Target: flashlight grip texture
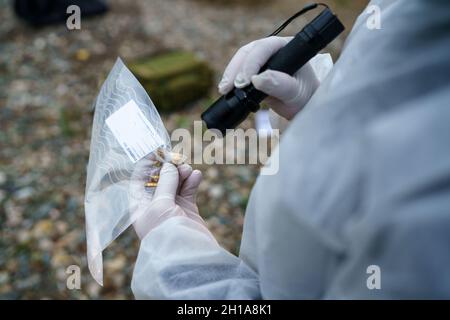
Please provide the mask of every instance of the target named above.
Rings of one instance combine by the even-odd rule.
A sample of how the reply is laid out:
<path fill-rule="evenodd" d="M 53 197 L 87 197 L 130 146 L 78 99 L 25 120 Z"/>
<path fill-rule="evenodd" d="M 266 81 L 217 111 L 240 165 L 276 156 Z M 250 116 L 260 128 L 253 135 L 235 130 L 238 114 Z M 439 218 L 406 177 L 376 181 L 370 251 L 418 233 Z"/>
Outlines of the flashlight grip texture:
<path fill-rule="evenodd" d="M 311 59 L 331 42 L 344 30 L 344 27 L 335 15 L 327 8 L 310 23 L 306 26 L 284 47 L 274 54 L 260 70 L 262 72 L 268 69 L 279 71 L 292 75 L 295 73 Z M 215 102 L 202 114 L 202 118 L 209 129 L 217 129 L 224 133 L 229 129 L 233 129 L 239 125 L 251 112 L 256 112 L 259 108 L 260 102 L 266 98 L 268 95 L 260 91 L 251 84 L 244 88 L 235 88 L 228 94 L 220 98 Z"/>
<path fill-rule="evenodd" d="M 259 70 L 262 72 L 269 69 L 278 71 L 293 75 L 311 59 L 323 49 L 346 29 L 330 9 L 325 9 L 322 13 L 300 31 L 289 43 L 272 56 L 264 66 Z M 267 95 L 254 88 L 253 85 L 250 85 L 243 89 L 248 100 L 246 104 L 250 109 L 253 113 L 259 109 L 259 104 Z"/>
<path fill-rule="evenodd" d="M 301 31 L 284 47 L 271 57 L 265 65 L 261 68 L 260 72 L 269 69 L 280 71 L 288 74 L 293 75 L 311 59 L 339 35 L 344 29 L 344 27 L 333 13 L 328 9 L 326 9 Z"/>
<path fill-rule="evenodd" d="M 262 72 L 268 69 L 274 70 L 286 73 L 290 75 L 293 75 L 311 59 L 315 56 L 317 51 L 308 44 L 303 37 L 299 34 L 289 42 L 286 46 L 281 49 L 273 56 L 269 60 L 261 69 L 260 72 Z"/>

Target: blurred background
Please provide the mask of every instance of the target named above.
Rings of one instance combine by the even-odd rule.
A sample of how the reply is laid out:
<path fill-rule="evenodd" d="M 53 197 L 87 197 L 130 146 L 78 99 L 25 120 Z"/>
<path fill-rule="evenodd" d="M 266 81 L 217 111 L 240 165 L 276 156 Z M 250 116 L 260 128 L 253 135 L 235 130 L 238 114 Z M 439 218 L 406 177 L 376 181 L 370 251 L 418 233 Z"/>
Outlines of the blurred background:
<path fill-rule="evenodd" d="M 182 93 L 171 95 L 182 100 L 169 103 L 161 115 L 169 132 L 180 127 L 193 130 L 193 120 L 199 120 L 201 112 L 217 97 L 216 86 L 226 65 L 236 50 L 244 44 L 267 35 L 294 13 L 302 8 L 307 1 L 283 0 L 270 1 L 254 0 L 112 0 L 106 2 L 108 9 L 106 13 L 92 17 L 81 16 L 81 30 L 68 30 L 64 22 L 42 27 L 33 26 L 14 16 L 13 1 L 0 0 L 0 250 L 0 299 L 120 299 L 133 297 L 130 287 L 131 277 L 138 250 L 138 242 L 133 230 L 128 230 L 104 251 L 104 288 L 100 287 L 91 277 L 87 268 L 84 214 L 84 192 L 87 164 L 89 153 L 93 103 L 101 85 L 119 55 L 127 65 L 138 64 L 164 51 L 176 49 L 191 54 L 210 70 L 206 85 L 191 103 L 184 103 Z M 239 248 L 245 209 L 250 191 L 259 169 L 253 166 L 197 166 L 205 173 L 198 199 L 201 214 L 220 243 L 236 255 Z M 327 49 L 337 58 L 354 21 L 368 3 L 364 0 L 335 0 L 327 2 L 338 14 L 348 30 Z M 67 290 L 65 269 L 72 264 L 80 265 L 82 275 L 81 290 Z M 305 21 L 315 15 L 317 11 L 292 23 L 283 34 L 291 35 L 297 32 Z M 148 89 L 151 98 L 167 88 L 158 83 L 153 95 Z M 249 118 L 242 127 L 253 127 L 253 119 Z"/>

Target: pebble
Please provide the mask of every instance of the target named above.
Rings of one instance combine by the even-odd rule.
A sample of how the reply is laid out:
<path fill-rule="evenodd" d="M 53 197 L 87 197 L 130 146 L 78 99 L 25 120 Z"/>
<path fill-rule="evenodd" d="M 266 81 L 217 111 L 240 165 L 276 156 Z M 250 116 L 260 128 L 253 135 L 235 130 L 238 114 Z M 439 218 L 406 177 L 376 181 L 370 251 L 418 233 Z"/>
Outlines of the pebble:
<path fill-rule="evenodd" d="M 211 198 L 216 199 L 221 198 L 224 193 L 224 189 L 222 185 L 211 185 L 208 191 L 209 194 Z"/>
<path fill-rule="evenodd" d="M 34 193 L 34 189 L 31 187 L 27 187 L 20 189 L 14 193 L 16 194 L 14 195 L 15 199 L 20 200 L 25 200 L 31 197 Z"/>
<path fill-rule="evenodd" d="M 45 220 L 38 221 L 34 226 L 32 230 L 33 237 L 38 239 L 43 237 L 47 237 L 51 235 L 52 234 L 54 230 L 54 226 L 53 222 L 49 219 L 45 219 Z"/>
<path fill-rule="evenodd" d="M 6 173 L 0 171 L 0 185 L 3 185 L 7 180 L 7 178 Z"/>
<path fill-rule="evenodd" d="M 10 278 L 8 273 L 6 272 L 0 272 L 0 285 L 2 285 L 6 284 L 9 280 Z"/>
<path fill-rule="evenodd" d="M 88 50 L 83 48 L 84 49 L 81 49 L 77 50 L 76 55 L 75 53 L 75 58 L 79 61 L 83 62 L 88 60 L 89 59 L 91 55 L 89 51 Z"/>

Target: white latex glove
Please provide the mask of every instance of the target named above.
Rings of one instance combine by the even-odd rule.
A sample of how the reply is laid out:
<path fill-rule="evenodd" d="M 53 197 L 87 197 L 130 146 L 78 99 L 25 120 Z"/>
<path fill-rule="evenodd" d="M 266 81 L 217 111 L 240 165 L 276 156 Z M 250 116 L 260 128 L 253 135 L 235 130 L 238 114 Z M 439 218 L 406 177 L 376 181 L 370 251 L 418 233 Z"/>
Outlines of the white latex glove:
<path fill-rule="evenodd" d="M 289 120 L 293 118 L 306 104 L 319 86 L 320 82 L 314 71 L 311 63 L 314 58 L 293 76 L 274 70 L 267 70 L 259 74 L 257 74 L 262 66 L 267 62 L 270 57 L 289 42 L 294 37 L 279 37 L 274 36 L 254 41 L 240 48 L 229 63 L 219 84 L 218 89 L 221 94 L 225 94 L 232 90 L 233 87 L 241 88 L 246 86 L 252 82 L 255 88 L 269 95 L 265 102 L 277 113 L 281 116 Z M 332 64 L 330 55 L 326 64 Z"/>
<path fill-rule="evenodd" d="M 161 169 L 159 181 L 153 196 L 148 202 L 142 202 L 138 209 L 138 218 L 133 225 L 137 234 L 141 240 L 152 230 L 171 217 L 184 216 L 189 218 L 203 225 L 207 226 L 201 217 L 200 217 L 196 203 L 196 195 L 197 189 L 202 179 L 202 173 L 198 170 L 192 170 L 191 166 L 184 164 L 177 167 L 170 163 L 164 163 Z"/>

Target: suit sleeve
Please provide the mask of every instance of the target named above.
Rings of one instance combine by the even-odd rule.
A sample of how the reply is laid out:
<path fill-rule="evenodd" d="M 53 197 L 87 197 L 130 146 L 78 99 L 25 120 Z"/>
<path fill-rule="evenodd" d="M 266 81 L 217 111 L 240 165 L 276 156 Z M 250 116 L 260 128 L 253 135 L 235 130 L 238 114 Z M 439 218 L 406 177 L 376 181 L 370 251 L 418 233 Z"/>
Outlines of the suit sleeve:
<path fill-rule="evenodd" d="M 132 289 L 136 299 L 260 299 L 258 275 L 240 259 L 219 246 L 210 232 L 203 226 L 185 217 L 174 217 L 166 221 L 154 230 L 142 240 L 132 279 Z"/>

